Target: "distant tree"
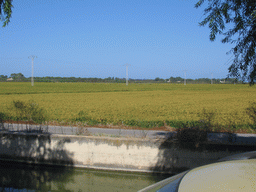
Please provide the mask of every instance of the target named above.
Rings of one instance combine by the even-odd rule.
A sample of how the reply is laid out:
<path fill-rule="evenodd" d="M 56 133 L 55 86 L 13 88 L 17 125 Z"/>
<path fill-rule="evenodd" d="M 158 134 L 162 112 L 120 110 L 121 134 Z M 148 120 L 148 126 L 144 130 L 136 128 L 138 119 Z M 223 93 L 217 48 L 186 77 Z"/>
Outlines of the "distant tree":
<path fill-rule="evenodd" d="M 7 75 L 0 75 L 0 81 L 2 82 L 7 80 Z"/>
<path fill-rule="evenodd" d="M 173 79 L 177 82 L 178 81 L 183 81 L 184 79 L 180 77 L 177 77 Z"/>
<path fill-rule="evenodd" d="M 13 73 L 9 76 L 12 78 L 14 79 L 12 80 L 21 81 L 25 79 L 25 78 L 23 74 L 21 73 L 19 73 L 15 74 L 17 73 Z"/>
<path fill-rule="evenodd" d="M 0 78 L 3 79 L 7 79 L 7 75 L 0 75 Z"/>
<path fill-rule="evenodd" d="M 208 5 L 204 12 L 205 17 L 199 26 L 205 26 L 207 23 L 210 30 L 210 40 L 213 41 L 216 39 L 216 35 L 220 34 L 224 35 L 223 43 L 228 43 L 235 44 L 234 48 L 231 51 L 234 56 L 233 62 L 229 68 L 229 77 L 236 77 L 242 79 L 242 80 L 247 79 L 250 83 L 252 85 L 256 79 L 256 0 L 208 0 Z M 194 7 L 199 8 L 206 0 L 199 0 Z M 229 29 L 225 30 L 228 23 Z"/>
<path fill-rule="evenodd" d="M 166 80 L 158 77 L 157 77 L 153 80 L 158 82 L 160 81 L 163 82 Z"/>
<path fill-rule="evenodd" d="M 13 5 L 12 4 L 12 0 L 0 0 L 0 19 L 3 23 L 3 27 L 5 27 L 10 21 L 10 17 L 11 19 Z"/>

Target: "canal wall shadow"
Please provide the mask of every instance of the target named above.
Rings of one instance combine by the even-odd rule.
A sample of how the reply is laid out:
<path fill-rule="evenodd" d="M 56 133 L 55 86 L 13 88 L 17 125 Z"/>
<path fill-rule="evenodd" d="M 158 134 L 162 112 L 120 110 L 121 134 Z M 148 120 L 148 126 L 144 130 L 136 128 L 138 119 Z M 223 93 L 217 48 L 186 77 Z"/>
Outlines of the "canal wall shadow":
<path fill-rule="evenodd" d="M 154 172 L 177 173 L 197 167 L 212 163 L 216 163 L 219 159 L 236 154 L 251 151 L 256 151 L 255 137 L 249 137 L 247 136 L 244 138 L 240 136 L 238 138 L 236 134 L 228 133 L 215 134 L 215 141 L 209 141 L 209 133 L 204 131 L 189 129 L 183 129 L 175 134 L 174 134 L 169 137 L 164 139 L 160 142 L 157 163 L 150 169 Z"/>
<path fill-rule="evenodd" d="M 56 144 L 56 140 L 53 147 L 51 135 L 52 134 L 45 132 L 43 134 L 41 130 L 29 130 L 31 131 L 23 130 L 18 132 L 8 131 L 0 131 L 0 136 L 1 140 L 0 145 L 0 159 L 4 160 L 13 161 L 18 161 L 30 163 L 57 164 L 55 165 L 67 165 L 72 166 L 74 165 L 73 158 L 73 153 L 65 150 L 65 143 L 69 143 L 71 139 L 65 138 L 59 139 Z"/>
<path fill-rule="evenodd" d="M 45 191 L 50 191 L 52 188 L 52 180 L 57 184 L 53 187 L 59 191 L 69 191 L 65 189 L 65 183 L 69 182 L 73 180 L 73 153 L 68 152 L 64 147 L 65 143 L 69 142 L 69 140 L 65 138 L 58 141 L 54 148 L 51 147 L 52 143 L 51 134 L 44 131 L 44 133 L 40 127 L 33 127 L 36 129 L 21 130 L 17 131 L 7 130 L 1 123 L 0 138 L 1 138 L 0 145 L 0 191 L 11 191 L 14 189 L 23 191 L 23 189 L 29 189 L 33 190 L 38 189 Z M 25 166 L 29 171 L 23 171 Z M 13 177 L 12 173 L 16 173 L 16 177 Z M 48 171 L 45 171 L 46 166 Z"/>

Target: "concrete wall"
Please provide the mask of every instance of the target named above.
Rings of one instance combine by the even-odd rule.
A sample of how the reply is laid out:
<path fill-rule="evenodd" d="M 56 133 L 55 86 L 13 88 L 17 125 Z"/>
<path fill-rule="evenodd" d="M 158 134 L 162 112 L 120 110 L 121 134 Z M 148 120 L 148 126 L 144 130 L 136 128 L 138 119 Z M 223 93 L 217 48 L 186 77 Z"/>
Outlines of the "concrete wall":
<path fill-rule="evenodd" d="M 6 160 L 23 161 L 33 163 L 46 163 L 60 165 L 67 165 L 81 167 L 113 170 L 148 172 L 152 171 L 174 173 L 178 172 L 206 164 L 214 162 L 220 158 L 244 151 L 243 149 L 235 150 L 230 150 L 230 146 L 218 145 L 211 145 L 203 144 L 200 146 L 182 145 L 172 140 L 157 140 L 125 138 L 98 137 L 82 136 L 75 136 L 40 134 L 22 134 L 0 133 L 0 158 Z"/>

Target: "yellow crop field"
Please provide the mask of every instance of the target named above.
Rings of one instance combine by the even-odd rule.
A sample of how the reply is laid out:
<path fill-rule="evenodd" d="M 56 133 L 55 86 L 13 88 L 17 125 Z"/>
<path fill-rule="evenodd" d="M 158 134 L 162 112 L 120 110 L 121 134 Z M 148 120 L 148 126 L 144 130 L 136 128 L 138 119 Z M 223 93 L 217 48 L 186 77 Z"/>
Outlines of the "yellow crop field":
<path fill-rule="evenodd" d="M 189 84 L 185 85 L 177 84 L 130 84 L 127 86 L 124 84 L 84 83 L 35 83 L 34 88 L 28 83 L 0 83 L 0 112 L 4 113 L 13 118 L 16 114 L 12 109 L 13 101 L 17 101 L 32 102 L 37 104 L 45 110 L 47 115 L 47 121 L 65 122 L 67 123 L 81 120 L 116 124 L 141 125 L 137 122 L 158 122 L 159 126 L 168 124 L 171 126 L 173 122 L 209 121 L 213 124 L 221 127 L 236 126 L 241 128 L 246 125 L 255 123 L 246 112 L 253 102 L 256 102 L 256 87 L 247 85 L 228 85 L 222 84 L 211 85 Z"/>

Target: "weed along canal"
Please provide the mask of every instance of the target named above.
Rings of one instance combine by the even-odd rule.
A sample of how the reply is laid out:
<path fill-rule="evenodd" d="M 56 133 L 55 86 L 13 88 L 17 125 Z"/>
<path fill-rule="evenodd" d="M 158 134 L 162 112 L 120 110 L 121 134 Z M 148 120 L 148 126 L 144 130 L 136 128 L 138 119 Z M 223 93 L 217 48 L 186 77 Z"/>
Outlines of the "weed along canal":
<path fill-rule="evenodd" d="M 79 168 L 74 168 L 58 166 L 46 166 L 22 164 L 13 162 L 12 163 L 3 161 L 0 164 L 0 191 L 10 191 L 14 192 L 25 191 L 48 191 L 58 191 L 62 192 L 69 191 L 125 191 L 137 191 L 147 186 L 166 178 L 171 175 L 131 172 L 109 171 L 98 170 Z"/>

